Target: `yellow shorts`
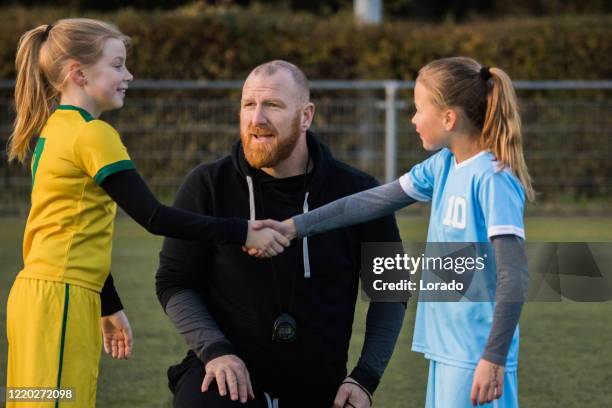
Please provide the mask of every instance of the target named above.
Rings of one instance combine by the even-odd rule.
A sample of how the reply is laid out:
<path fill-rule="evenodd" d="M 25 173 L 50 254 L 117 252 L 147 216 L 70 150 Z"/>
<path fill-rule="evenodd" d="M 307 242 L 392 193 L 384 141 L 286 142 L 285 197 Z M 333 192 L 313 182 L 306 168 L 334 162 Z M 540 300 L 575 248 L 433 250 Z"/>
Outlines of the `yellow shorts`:
<path fill-rule="evenodd" d="M 44 402 L 38 401 L 7 402 L 7 408 L 52 408 L 63 407 L 78 408 L 95 407 L 98 370 L 101 350 L 100 305 L 100 296 L 97 292 L 77 286 L 64 283 L 24 278 L 17 278 L 10 291 L 7 306 L 8 365 L 7 372 L 7 401 L 11 387 L 54 388 L 61 390 L 71 390 L 74 395 L 72 401 L 58 399 Z"/>

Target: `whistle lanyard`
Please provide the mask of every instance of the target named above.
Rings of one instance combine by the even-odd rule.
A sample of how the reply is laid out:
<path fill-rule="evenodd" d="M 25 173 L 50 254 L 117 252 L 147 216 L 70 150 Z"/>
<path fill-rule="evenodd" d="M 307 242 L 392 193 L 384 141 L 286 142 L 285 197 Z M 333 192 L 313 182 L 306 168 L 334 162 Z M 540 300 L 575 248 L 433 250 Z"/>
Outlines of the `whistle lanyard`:
<path fill-rule="evenodd" d="M 273 339 L 283 342 L 289 342 L 293 341 L 295 337 L 296 325 L 295 320 L 289 314 L 293 312 L 295 297 L 295 291 L 296 279 L 299 262 L 299 252 L 296 251 L 292 277 L 291 288 L 287 306 L 287 312 L 283 312 L 283 305 L 278 280 L 279 269 L 274 257 L 270 259 L 273 270 L 272 272 L 273 276 L 274 289 L 278 306 L 279 316 L 275 321 L 273 331 Z M 304 202 L 302 208 L 303 212 L 307 212 L 309 208 L 308 203 L 309 192 L 307 191 L 308 183 L 308 170 L 310 163 L 310 157 L 309 155 L 304 174 L 304 183 L 303 190 Z M 303 238 L 302 244 L 304 261 L 304 274 L 305 278 L 311 278 L 307 238 Z M 255 220 L 255 203 L 254 194 L 251 194 L 249 201 L 251 215 L 251 219 Z M 280 337 L 278 331 L 288 327 L 291 329 L 293 334 L 286 339 L 282 339 L 282 332 Z M 258 185 L 261 206 L 263 214 L 267 214 L 265 208 L 261 186 Z M 247 182 L 251 191 L 253 191 L 253 183 L 251 178 L 247 176 Z"/>

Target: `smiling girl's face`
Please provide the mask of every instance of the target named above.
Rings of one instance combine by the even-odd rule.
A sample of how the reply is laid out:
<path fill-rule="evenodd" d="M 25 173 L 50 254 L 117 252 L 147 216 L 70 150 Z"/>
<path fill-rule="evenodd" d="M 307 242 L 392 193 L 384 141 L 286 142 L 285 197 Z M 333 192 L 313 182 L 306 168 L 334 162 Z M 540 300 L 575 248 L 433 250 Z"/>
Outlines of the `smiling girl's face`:
<path fill-rule="evenodd" d="M 102 54 L 100 58 L 95 64 L 83 67 L 82 70 L 86 81 L 83 87 L 86 93 L 100 112 L 121 108 L 123 105 L 128 83 L 134 78 L 128 70 L 126 66 L 126 49 L 123 41 L 113 38 L 109 38 L 104 45 Z"/>

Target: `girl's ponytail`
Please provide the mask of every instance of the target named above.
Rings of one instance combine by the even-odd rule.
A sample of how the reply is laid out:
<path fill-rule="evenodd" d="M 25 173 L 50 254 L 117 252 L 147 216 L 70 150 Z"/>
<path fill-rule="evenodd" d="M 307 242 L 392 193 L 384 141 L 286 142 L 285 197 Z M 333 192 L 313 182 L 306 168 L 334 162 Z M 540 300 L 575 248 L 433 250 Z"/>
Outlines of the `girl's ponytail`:
<path fill-rule="evenodd" d="M 473 133 L 478 136 L 481 148 L 490 150 L 500 165 L 500 169 L 508 166 L 524 187 L 526 197 L 531 201 L 536 197 L 523 155 L 521 125 L 516 94 L 509 77 L 502 69 L 482 67 L 476 60 L 465 57 L 451 57 L 436 60 L 429 63 L 420 70 L 417 80 L 430 91 L 433 103 L 441 109 L 452 107 L 460 107 L 474 129 Z"/>
<path fill-rule="evenodd" d="M 490 149 L 500 164 L 509 167 L 515 174 L 523 186 L 527 197 L 531 202 L 536 198 L 532 183 L 524 157 L 522 143 L 521 123 L 516 95 L 509 76 L 502 70 L 498 68 L 489 68 L 488 72 L 491 78 L 492 85 L 487 96 L 486 110 L 481 137 L 481 145 Z"/>
<path fill-rule="evenodd" d="M 19 40 L 16 59 L 17 76 L 15 90 L 15 101 L 16 117 L 13 131 L 9 139 L 8 152 L 9 161 L 16 159 L 24 163 L 28 154 L 32 138 L 38 136 L 59 99 L 60 93 L 64 88 L 68 75 L 68 66 L 71 61 L 77 61 L 85 66 L 95 64 L 102 54 L 105 42 L 111 38 L 120 39 L 127 47 L 130 39 L 122 33 L 112 24 L 97 20 L 82 18 L 60 19 L 54 25 L 42 25 L 26 32 Z"/>
<path fill-rule="evenodd" d="M 15 89 L 15 101 L 16 117 L 14 123 L 14 129 L 9 138 L 8 147 L 8 157 L 9 161 L 16 159 L 20 162 L 25 162 L 30 146 L 31 139 L 39 133 L 49 116 L 56 98 L 57 93 L 48 81 L 40 63 L 40 52 L 49 34 L 48 25 L 41 25 L 23 34 L 18 43 L 16 59 L 16 69 L 17 73 Z"/>

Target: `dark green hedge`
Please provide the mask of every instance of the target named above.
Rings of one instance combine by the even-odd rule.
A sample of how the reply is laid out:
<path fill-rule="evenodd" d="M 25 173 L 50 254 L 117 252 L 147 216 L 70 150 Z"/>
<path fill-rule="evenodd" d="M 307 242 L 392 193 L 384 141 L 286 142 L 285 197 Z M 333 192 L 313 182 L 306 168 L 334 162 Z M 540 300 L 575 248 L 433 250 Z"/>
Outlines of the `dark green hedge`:
<path fill-rule="evenodd" d="M 234 79 L 244 77 L 253 66 L 268 60 L 278 58 L 287 59 L 301 66 L 310 78 L 332 79 L 413 79 L 420 66 L 433 59 L 453 55 L 469 55 L 485 64 L 504 67 L 514 79 L 606 79 L 612 76 L 612 15 L 509 19 L 458 24 L 449 23 L 438 25 L 405 21 L 388 23 L 378 28 L 356 27 L 350 14 L 340 14 L 322 19 L 307 13 L 257 12 L 253 10 L 194 11 L 187 8 L 182 11 L 150 12 L 127 10 L 109 14 L 86 14 L 116 23 L 124 32 L 132 37 L 134 46 L 127 64 L 137 78 L 206 79 Z M 0 9 L 0 18 L 3 23 L 0 32 L 0 78 L 14 78 L 14 58 L 16 43 L 21 33 L 39 24 L 50 22 L 70 14 L 59 10 L 14 8 Z"/>

